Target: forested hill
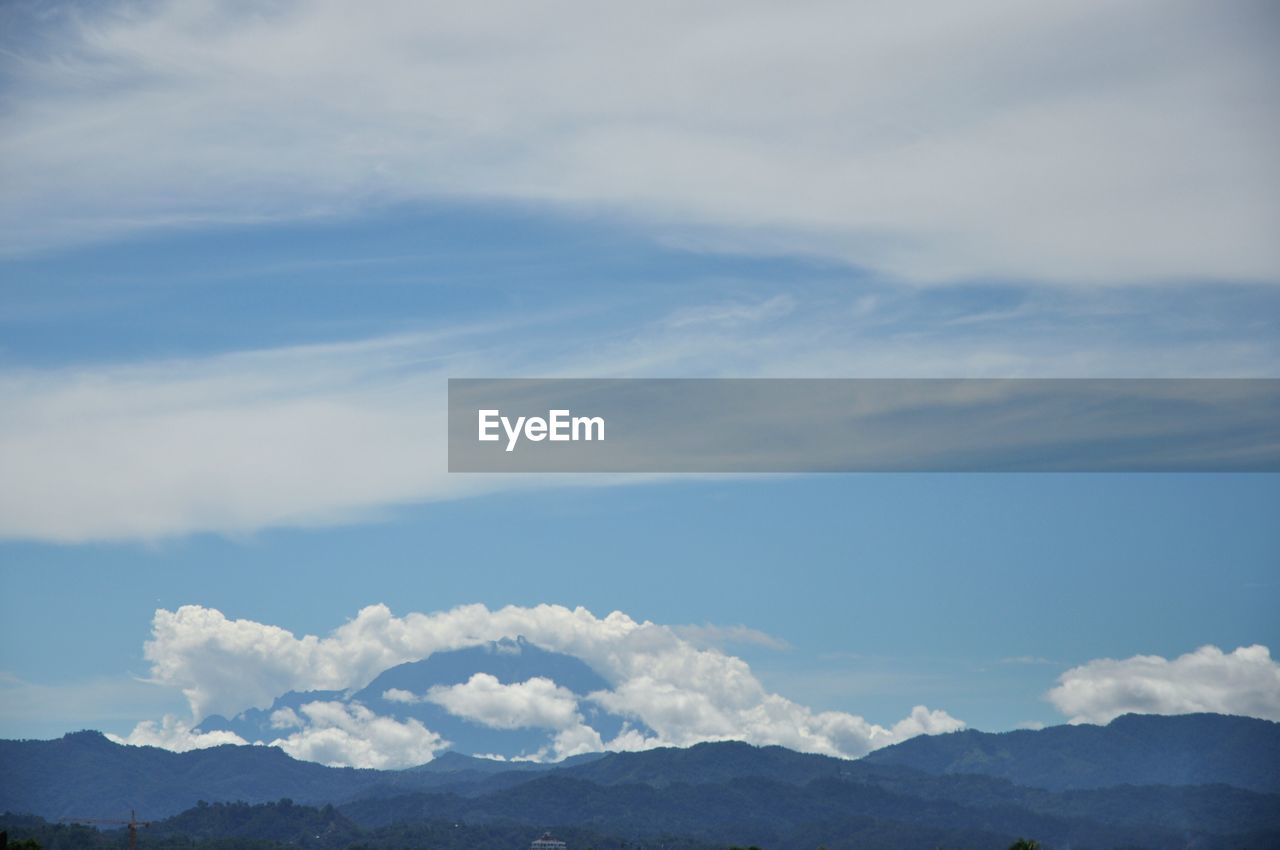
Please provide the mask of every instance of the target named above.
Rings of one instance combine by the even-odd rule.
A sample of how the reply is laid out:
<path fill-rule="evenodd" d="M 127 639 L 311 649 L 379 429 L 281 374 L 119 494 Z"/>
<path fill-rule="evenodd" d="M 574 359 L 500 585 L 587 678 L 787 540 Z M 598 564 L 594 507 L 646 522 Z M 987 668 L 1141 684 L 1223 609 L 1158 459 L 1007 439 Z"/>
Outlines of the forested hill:
<path fill-rule="evenodd" d="M 1037 730 L 990 733 L 968 730 L 939 736 L 920 736 L 870 754 L 863 763 L 902 766 L 936 774 L 972 773 L 1005 778 L 1017 784 L 1057 790 L 1097 788 L 1126 784 L 1190 785 L 1220 783 L 1263 792 L 1280 792 L 1280 724 L 1262 719 L 1214 714 L 1193 714 L 1176 716 L 1124 715 L 1105 725 L 1066 725 Z"/>
<path fill-rule="evenodd" d="M 0 811 L 48 818 L 123 818 L 132 809 L 148 820 L 172 818 L 165 830 L 192 839 L 217 836 L 300 845 L 322 840 L 325 847 L 413 845 L 412 835 L 448 822 L 489 830 L 514 826 L 519 834 L 551 826 L 601 841 L 681 840 L 689 847 L 737 844 L 770 848 L 943 846 L 1004 848 L 1019 835 L 1032 835 L 1046 847 L 1219 848 L 1280 848 L 1280 793 L 1276 786 L 1277 724 L 1236 717 L 1197 715 L 1182 717 L 1122 717 L 1106 727 L 1074 726 L 999 735 L 968 732 L 909 741 L 856 761 L 730 742 L 600 756 L 558 765 L 521 766 L 451 754 L 427 765 L 399 771 L 353 770 L 296 761 L 274 747 L 226 746 L 183 753 L 114 744 L 98 733 L 74 733 L 52 741 L 0 741 Z"/>

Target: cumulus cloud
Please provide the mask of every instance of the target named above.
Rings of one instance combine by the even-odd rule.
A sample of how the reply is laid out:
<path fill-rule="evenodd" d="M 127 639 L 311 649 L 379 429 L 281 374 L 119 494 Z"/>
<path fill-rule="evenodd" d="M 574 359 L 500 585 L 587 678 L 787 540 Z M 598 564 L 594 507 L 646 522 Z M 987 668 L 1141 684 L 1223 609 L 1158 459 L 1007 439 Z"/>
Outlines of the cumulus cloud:
<path fill-rule="evenodd" d="M 610 688 L 590 694 L 588 700 L 634 722 L 608 743 L 583 721 L 576 696 L 543 677 L 506 685 L 483 673 L 472 676 L 467 682 L 417 695 L 395 692 L 398 701 L 429 699 L 456 714 L 496 728 L 539 727 L 555 731 L 548 753 L 557 757 L 607 748 L 632 749 L 732 739 L 852 758 L 916 734 L 951 731 L 964 725 L 943 711 L 917 707 L 909 717 L 887 727 L 846 712 L 816 712 L 765 689 L 744 660 L 714 649 L 699 649 L 667 626 L 637 621 L 618 611 L 600 619 L 584 608 L 510 606 L 494 611 L 477 604 L 442 612 L 395 617 L 386 606 L 374 604 L 325 637 L 296 636 L 276 626 L 228 618 L 215 609 L 186 605 L 176 611 L 158 610 L 145 652 L 156 680 L 183 690 L 197 719 L 214 712 L 230 716 L 250 707 L 266 708 L 275 696 L 291 690 L 360 688 L 386 668 L 438 652 L 520 637 L 543 648 L 579 657 L 609 682 Z M 315 760 L 373 766 L 391 750 L 376 742 L 360 750 L 361 735 L 397 735 L 417 742 L 414 758 L 443 745 L 424 728 L 385 727 L 362 706 L 343 714 L 340 703 L 304 706 L 307 725 L 282 743 L 290 753 Z"/>
<path fill-rule="evenodd" d="M 305 703 L 300 710 L 306 721 L 300 730 L 270 742 L 295 758 L 335 766 L 347 766 L 361 768 L 394 769 L 409 767 L 430 762 L 438 751 L 447 748 L 448 743 L 413 717 L 403 721 L 376 714 L 359 703 L 319 702 Z"/>
<path fill-rule="evenodd" d="M 477 673 L 464 683 L 448 686 L 434 686 L 425 696 L 426 700 L 440 705 L 454 715 L 497 729 L 538 728 L 562 729 L 581 722 L 577 698 L 571 691 L 544 677 L 535 677 L 523 682 L 504 684 L 491 674 Z"/>
<path fill-rule="evenodd" d="M 285 729 L 297 727 L 301 727 L 303 722 L 292 708 L 285 707 L 272 712 L 269 719 L 271 728 L 276 729 Z"/>
<path fill-rule="evenodd" d="M 465 682 L 457 685 L 432 687 L 422 699 L 442 706 L 453 715 L 497 729 L 538 728 L 554 730 L 551 745 L 525 757 L 540 761 L 548 758 L 558 760 L 583 753 L 601 751 L 604 747 L 601 737 L 597 731 L 586 724 L 580 711 L 576 695 L 546 677 L 534 677 L 523 682 L 504 684 L 491 674 L 477 673 Z"/>
<path fill-rule="evenodd" d="M 1097 659 L 1066 671 L 1045 697 L 1073 723 L 1106 723 L 1124 713 L 1165 714 L 1208 712 L 1243 715 L 1280 721 L 1280 664 L 1273 660 L 1267 647 L 1256 644 L 1226 652 L 1210 644 L 1173 659 L 1145 654 L 1124 659 Z"/>
<path fill-rule="evenodd" d="M 226 730 L 206 732 L 195 732 L 187 721 L 167 713 L 160 721 L 143 721 L 138 723 L 129 735 L 123 737 L 108 733 L 107 737 L 116 743 L 135 746 L 151 746 L 179 752 L 224 745 L 244 745 L 249 743 L 234 733 Z"/>
<path fill-rule="evenodd" d="M 376 714 L 362 704 L 318 701 L 301 706 L 300 714 L 287 708 L 274 711 L 269 719 L 273 729 L 294 731 L 268 742 L 297 759 L 322 763 L 331 766 L 388 769 L 404 768 L 428 762 L 449 743 L 413 718 L 402 721 Z M 224 745 L 248 745 L 248 741 L 228 730 L 196 732 L 188 721 L 167 713 L 160 721 L 140 721 L 128 736 L 106 735 L 116 743 L 135 746 L 152 746 L 178 752 Z"/>
<path fill-rule="evenodd" d="M 11 12 L 3 45 L 7 113 L 0 145 L 0 232 L 9 251 L 114 237 L 141 229 L 310 217 L 403 200 L 480 197 L 618 212 L 663 237 L 705 249 L 818 253 L 924 281 L 997 276 L 1060 281 L 1278 279 L 1276 162 L 1277 120 L 1270 101 L 1277 77 L 1265 4 L 1040 2 L 907 3 L 650 3 L 619 9 L 584 3 L 381 4 L 377 13 L 333 0 L 275 3 L 251 16 L 223 3 L 118 2 L 41 9 L 38 22 Z"/>

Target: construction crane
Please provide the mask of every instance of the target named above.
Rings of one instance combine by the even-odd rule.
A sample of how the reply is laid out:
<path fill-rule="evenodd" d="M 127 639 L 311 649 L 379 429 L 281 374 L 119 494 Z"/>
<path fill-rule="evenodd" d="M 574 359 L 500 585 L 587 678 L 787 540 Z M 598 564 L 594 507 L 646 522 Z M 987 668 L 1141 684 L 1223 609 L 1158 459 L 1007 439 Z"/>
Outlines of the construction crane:
<path fill-rule="evenodd" d="M 139 828 L 149 828 L 153 822 L 136 820 L 136 811 L 131 810 L 129 820 L 93 818 L 61 818 L 62 821 L 77 824 L 106 824 L 127 826 L 129 833 L 129 850 L 136 850 L 137 844 L 137 832 Z"/>

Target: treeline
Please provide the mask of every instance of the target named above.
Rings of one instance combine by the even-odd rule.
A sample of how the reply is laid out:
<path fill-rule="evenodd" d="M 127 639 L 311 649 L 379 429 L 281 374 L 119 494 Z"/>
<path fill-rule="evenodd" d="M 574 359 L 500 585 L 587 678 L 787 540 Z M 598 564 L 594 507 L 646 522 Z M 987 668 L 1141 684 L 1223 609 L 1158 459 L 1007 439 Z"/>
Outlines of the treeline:
<path fill-rule="evenodd" d="M 521 824 L 442 822 L 400 823 L 375 829 L 361 829 L 331 806 L 310 807 L 283 800 L 268 804 L 225 803 L 203 804 L 174 817 L 138 830 L 138 850 L 356 850 L 525 850 L 542 831 Z M 84 824 L 49 822 L 37 816 L 0 814 L 0 831 L 7 833 L 9 850 L 127 850 L 129 843 L 127 829 L 98 829 Z M 676 836 L 656 836 L 652 842 L 630 841 L 585 827 L 548 827 L 573 850 L 725 850 L 727 843 L 712 844 Z"/>

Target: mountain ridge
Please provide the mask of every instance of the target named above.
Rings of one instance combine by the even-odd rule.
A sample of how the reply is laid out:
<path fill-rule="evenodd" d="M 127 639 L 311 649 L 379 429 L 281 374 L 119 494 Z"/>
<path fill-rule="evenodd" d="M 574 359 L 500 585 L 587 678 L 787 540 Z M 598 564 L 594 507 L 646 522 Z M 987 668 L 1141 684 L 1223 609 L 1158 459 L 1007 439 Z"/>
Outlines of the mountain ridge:
<path fill-rule="evenodd" d="M 1017 784 L 1056 790 L 1072 790 L 1128 784 L 1164 784 L 1173 785 L 1221 783 L 1265 793 L 1280 793 L 1280 724 L 1264 719 L 1206 713 L 1178 715 L 1123 715 L 1104 725 L 1081 724 L 995 733 L 967 730 L 932 736 L 921 736 L 872 752 L 862 759 L 869 764 L 903 766 L 935 774 L 979 774 L 1007 779 Z"/>
<path fill-rule="evenodd" d="M 414 768 L 395 770 L 335 768 L 293 759 L 276 747 L 227 745 L 185 753 L 116 744 L 97 732 L 70 733 L 52 741 L 0 741 L 0 809 L 54 820 L 64 817 L 117 817 L 133 808 L 148 819 L 161 819 L 199 808 L 200 802 L 262 806 L 285 797 L 299 805 L 334 806 L 364 834 L 392 834 L 404 824 L 444 823 L 546 825 L 554 823 L 635 840 L 660 834 L 664 825 L 693 842 L 732 841 L 776 848 L 841 847 L 831 836 L 859 835 L 858 847 L 957 845 L 962 835 L 975 846 L 991 846 L 1009 830 L 1045 838 L 1044 847 L 1193 847 L 1203 850 L 1280 846 L 1280 796 L 1223 783 L 1206 785 L 1245 748 L 1264 760 L 1274 751 L 1280 724 L 1219 715 L 1136 716 L 1112 721 L 1112 734 L 1099 737 L 1099 727 L 1061 727 L 1018 734 L 1018 757 L 997 764 L 1025 762 L 1040 741 L 1043 763 L 1054 764 L 1066 738 L 1086 741 L 1079 758 L 1096 757 L 1100 766 L 1066 779 L 1103 781 L 1124 753 L 1112 751 L 1127 741 L 1203 767 L 1203 774 L 1178 773 L 1173 784 L 1104 784 L 1091 788 L 1053 790 L 997 776 L 947 769 L 976 742 L 1003 741 L 999 733 L 959 733 L 889 750 L 888 757 L 849 760 L 739 742 L 707 742 L 689 747 L 600 754 L 555 764 L 510 763 L 453 753 Z M 263 817 L 262 840 L 277 840 L 288 832 L 279 812 L 254 811 L 247 822 Z M 1236 781 L 1251 781 L 1256 772 L 1252 763 L 1244 765 Z M 1235 747 L 1224 759 L 1211 752 L 1225 740 Z M 928 764 L 932 771 L 903 763 L 905 755 Z"/>

